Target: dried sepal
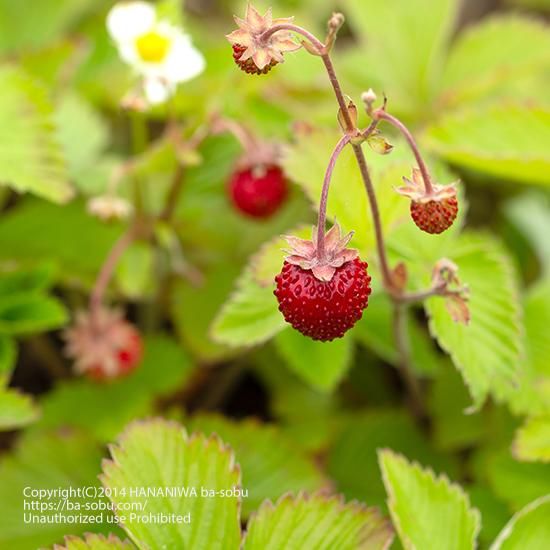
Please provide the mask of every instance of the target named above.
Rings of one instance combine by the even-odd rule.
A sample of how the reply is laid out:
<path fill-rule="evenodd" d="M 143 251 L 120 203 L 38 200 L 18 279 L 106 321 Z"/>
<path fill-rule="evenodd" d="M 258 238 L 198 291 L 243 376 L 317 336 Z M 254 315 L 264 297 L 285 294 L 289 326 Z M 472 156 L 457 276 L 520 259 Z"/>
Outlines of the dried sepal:
<path fill-rule="evenodd" d="M 290 32 L 283 30 L 278 31 L 265 38 L 263 37 L 264 33 L 274 26 L 291 22 L 293 18 L 285 18 L 273 19 L 271 7 L 263 17 L 252 5 L 248 4 L 244 19 L 235 16 L 235 21 L 239 28 L 226 36 L 227 40 L 235 47 L 237 45 L 239 55 L 234 59 L 239 65 L 251 60 L 260 73 L 272 64 L 284 62 L 283 53 L 298 50 L 302 46 L 294 41 Z"/>
<path fill-rule="evenodd" d="M 439 289 L 439 294 L 444 297 L 445 302 L 445 306 L 453 321 L 468 325 L 470 320 L 470 312 L 468 307 L 469 291 L 467 285 L 462 285 L 458 275 L 458 266 L 448 259 L 441 259 L 435 264 L 432 274 L 432 287 Z"/>
<path fill-rule="evenodd" d="M 296 265 L 305 270 L 311 270 L 314 276 L 321 281 L 330 281 L 335 273 L 336 269 L 340 267 L 345 263 L 358 257 L 358 250 L 346 248 L 353 236 L 353 232 L 348 233 L 342 237 L 340 225 L 335 223 L 329 231 L 325 234 L 324 247 L 324 254 L 320 257 L 317 240 L 317 228 L 313 227 L 311 240 L 302 239 L 292 236 L 284 236 L 290 247 L 284 251 L 287 253 L 285 260 L 292 265 Z"/>
<path fill-rule="evenodd" d="M 443 185 L 432 183 L 432 192 L 426 193 L 425 184 L 421 172 L 418 168 L 413 168 L 411 178 L 403 177 L 405 185 L 395 189 L 398 193 L 409 198 L 415 202 L 425 203 L 432 201 L 442 201 L 446 199 L 455 198 L 457 195 L 456 186 L 459 182 L 454 182 L 448 185 Z"/>
<path fill-rule="evenodd" d="M 351 128 L 349 128 L 347 123 L 345 114 L 342 109 L 339 109 L 337 117 L 339 124 L 341 128 L 344 132 L 348 132 L 353 130 L 357 127 L 358 115 L 357 107 L 352 100 L 349 100 L 346 108 L 349 118 L 351 122 Z"/>
<path fill-rule="evenodd" d="M 394 147 L 379 131 L 375 131 L 371 133 L 367 139 L 367 143 L 373 151 L 379 154 L 384 155 L 391 153 Z"/>

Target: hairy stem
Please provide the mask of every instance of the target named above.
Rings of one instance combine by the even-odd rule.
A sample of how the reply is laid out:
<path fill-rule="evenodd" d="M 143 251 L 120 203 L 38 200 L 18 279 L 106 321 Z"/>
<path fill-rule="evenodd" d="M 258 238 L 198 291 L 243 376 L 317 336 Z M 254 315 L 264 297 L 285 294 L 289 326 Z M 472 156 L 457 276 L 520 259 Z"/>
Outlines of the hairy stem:
<path fill-rule="evenodd" d="M 319 40 L 311 33 L 305 29 L 296 25 L 289 23 L 281 23 L 273 26 L 264 32 L 261 36 L 262 41 L 268 40 L 270 36 L 279 31 L 284 30 L 290 31 L 300 35 L 307 39 L 315 48 L 321 56 L 325 50 L 325 45 Z"/>
<path fill-rule="evenodd" d="M 406 307 L 402 304 L 394 303 L 394 317 L 393 321 L 396 346 L 399 354 L 398 367 L 402 379 L 407 387 L 409 398 L 409 404 L 411 411 L 417 419 L 421 420 L 427 417 L 426 412 L 423 404 L 421 390 L 417 380 L 414 375 L 411 368 L 411 356 L 408 336 L 407 317 L 407 312 Z"/>
<path fill-rule="evenodd" d="M 421 155 L 415 140 L 408 128 L 398 119 L 381 108 L 374 112 L 374 117 L 379 120 L 384 120 L 388 122 L 396 128 L 402 133 L 409 145 L 414 155 L 422 176 L 425 188 L 426 194 L 430 195 L 433 191 L 432 181 L 427 167 Z"/>
<path fill-rule="evenodd" d="M 335 167 L 338 157 L 350 140 L 350 135 L 344 135 L 337 144 L 330 158 L 328 166 L 324 178 L 320 202 L 319 211 L 317 233 L 317 253 L 319 259 L 324 259 L 325 253 L 325 235 L 326 215 L 329 189 L 333 171 Z"/>

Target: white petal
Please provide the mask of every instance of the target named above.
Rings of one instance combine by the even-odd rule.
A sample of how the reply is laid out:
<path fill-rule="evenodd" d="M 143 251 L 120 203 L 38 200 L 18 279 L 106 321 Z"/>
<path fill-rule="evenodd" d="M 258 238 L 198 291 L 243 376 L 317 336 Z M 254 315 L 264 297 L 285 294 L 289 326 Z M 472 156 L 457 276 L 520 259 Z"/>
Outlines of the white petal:
<path fill-rule="evenodd" d="M 164 65 L 163 73 L 165 78 L 169 81 L 174 83 L 178 83 L 190 80 L 203 72 L 206 64 L 203 55 L 192 45 L 189 37 L 179 32 L 173 39 L 173 43 Z"/>
<path fill-rule="evenodd" d="M 172 94 L 175 88 L 163 80 L 156 78 L 147 78 L 144 82 L 144 90 L 146 98 L 151 105 L 157 105 L 166 101 Z"/>
<path fill-rule="evenodd" d="M 112 38 L 117 42 L 125 42 L 149 31 L 154 24 L 156 19 L 156 14 L 154 6 L 145 1 L 130 1 L 116 4 L 110 11 L 107 17 L 107 28 Z"/>

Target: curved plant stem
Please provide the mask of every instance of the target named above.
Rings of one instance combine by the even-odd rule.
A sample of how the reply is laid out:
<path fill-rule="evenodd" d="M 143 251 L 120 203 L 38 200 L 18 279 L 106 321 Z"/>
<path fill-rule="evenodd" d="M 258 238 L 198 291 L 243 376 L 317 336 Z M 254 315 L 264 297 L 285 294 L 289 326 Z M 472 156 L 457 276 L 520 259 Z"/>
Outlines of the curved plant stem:
<path fill-rule="evenodd" d="M 325 45 L 319 40 L 311 33 L 305 29 L 296 25 L 289 23 L 281 23 L 273 26 L 266 31 L 261 35 L 261 40 L 266 40 L 275 33 L 279 31 L 284 30 L 290 31 L 300 35 L 307 39 L 315 48 L 321 56 L 325 51 Z"/>
<path fill-rule="evenodd" d="M 433 193 L 433 188 L 430 175 L 427 167 L 421 155 L 418 147 L 412 135 L 406 126 L 398 119 L 382 109 L 378 109 L 374 114 L 375 118 L 387 121 L 401 132 L 407 141 L 414 155 L 422 176 L 427 196 Z"/>
<path fill-rule="evenodd" d="M 328 166 L 324 178 L 320 202 L 319 211 L 317 231 L 317 253 L 319 259 L 324 259 L 325 253 L 325 236 L 326 214 L 329 189 L 333 171 L 335 167 L 338 157 L 350 140 L 350 136 L 346 134 L 338 142 L 330 158 Z"/>
<path fill-rule="evenodd" d="M 398 368 L 402 378 L 407 388 L 409 399 L 409 405 L 412 413 L 418 419 L 423 421 L 427 416 L 423 403 L 421 390 L 417 380 L 412 371 L 410 361 L 410 351 L 408 335 L 407 318 L 407 310 L 403 303 L 394 303 L 394 316 L 393 321 L 396 346 L 399 354 L 398 363 Z"/>
<path fill-rule="evenodd" d="M 95 314 L 101 306 L 106 289 L 111 279 L 116 266 L 122 255 L 133 242 L 136 238 L 138 234 L 138 227 L 135 221 L 120 238 L 115 243 L 111 249 L 104 262 L 99 273 L 90 296 L 90 311 Z"/>
<path fill-rule="evenodd" d="M 414 417 L 421 421 L 425 416 L 420 389 L 410 367 L 411 362 L 407 336 L 405 294 L 396 288 L 387 257 L 379 208 L 375 192 L 361 144 L 351 143 L 365 188 L 368 197 L 375 233 L 377 252 L 384 285 L 392 300 L 394 312 L 393 330 L 397 349 L 400 357 L 399 364 L 399 371 L 409 392 L 410 410 Z M 319 49 L 326 70 L 349 134 L 353 134 L 354 124 L 347 109 L 346 101 L 329 54 L 324 47 Z M 367 137 L 377 127 L 373 120 L 366 132 Z M 316 42 L 310 39 L 313 44 Z M 410 136 L 415 146 L 414 140 Z"/>

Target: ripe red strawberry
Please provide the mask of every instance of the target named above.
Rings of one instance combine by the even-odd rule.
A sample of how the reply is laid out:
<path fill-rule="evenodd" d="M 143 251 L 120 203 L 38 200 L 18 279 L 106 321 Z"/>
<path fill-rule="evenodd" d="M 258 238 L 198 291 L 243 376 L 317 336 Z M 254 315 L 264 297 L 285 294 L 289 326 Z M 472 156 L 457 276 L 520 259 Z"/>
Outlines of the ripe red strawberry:
<path fill-rule="evenodd" d="M 269 63 L 261 69 L 257 66 L 252 58 L 249 58 L 245 60 L 240 59 L 242 55 L 248 48 L 239 44 L 232 44 L 233 52 L 233 57 L 236 63 L 240 68 L 240 69 L 249 74 L 258 74 L 256 75 L 266 74 L 278 63 L 275 59 L 271 59 Z"/>
<path fill-rule="evenodd" d="M 232 176 L 229 182 L 229 192 L 233 203 L 239 211 L 253 218 L 267 218 L 273 215 L 281 206 L 287 197 L 288 193 L 288 186 L 282 170 L 278 166 L 269 165 L 267 166 L 257 166 L 236 171 Z"/>
<path fill-rule="evenodd" d="M 342 337 L 362 316 L 363 310 L 368 306 L 368 298 L 371 292 L 370 283 L 371 279 L 367 272 L 368 265 L 357 257 L 357 252 L 346 248 L 352 233 L 340 239 L 340 228 L 336 225 L 326 234 L 324 259 L 319 258 L 315 237 L 311 242 L 293 237 L 287 238 L 291 247 L 290 255 L 286 258 L 281 273 L 275 277 L 276 287 L 274 293 L 279 303 L 279 308 L 286 320 L 298 331 L 314 340 L 327 341 Z"/>
<path fill-rule="evenodd" d="M 458 210 L 458 202 L 455 196 L 440 200 L 430 200 L 426 202 L 416 201 L 411 201 L 410 209 L 411 215 L 416 225 L 422 230 L 431 234 L 440 234 L 452 225 L 457 216 Z"/>
<path fill-rule="evenodd" d="M 67 355 L 75 361 L 74 366 L 76 373 L 84 374 L 97 381 L 104 381 L 121 377 L 130 373 L 138 366 L 142 356 L 142 342 L 141 337 L 137 329 L 123 318 L 121 312 L 103 308 L 93 313 L 80 313 L 77 317 L 75 324 L 66 331 L 65 338 L 67 342 L 66 351 Z"/>
<path fill-rule="evenodd" d="M 411 199 L 410 212 L 413 220 L 420 229 L 431 234 L 437 234 L 441 233 L 450 227 L 453 223 L 457 216 L 458 210 L 458 204 L 456 188 L 456 184 L 447 185 L 445 186 L 429 182 L 431 187 L 429 191 L 427 191 L 420 171 L 416 167 L 413 171 L 412 179 L 404 178 L 405 186 L 398 188 L 397 191 L 401 194 Z"/>

